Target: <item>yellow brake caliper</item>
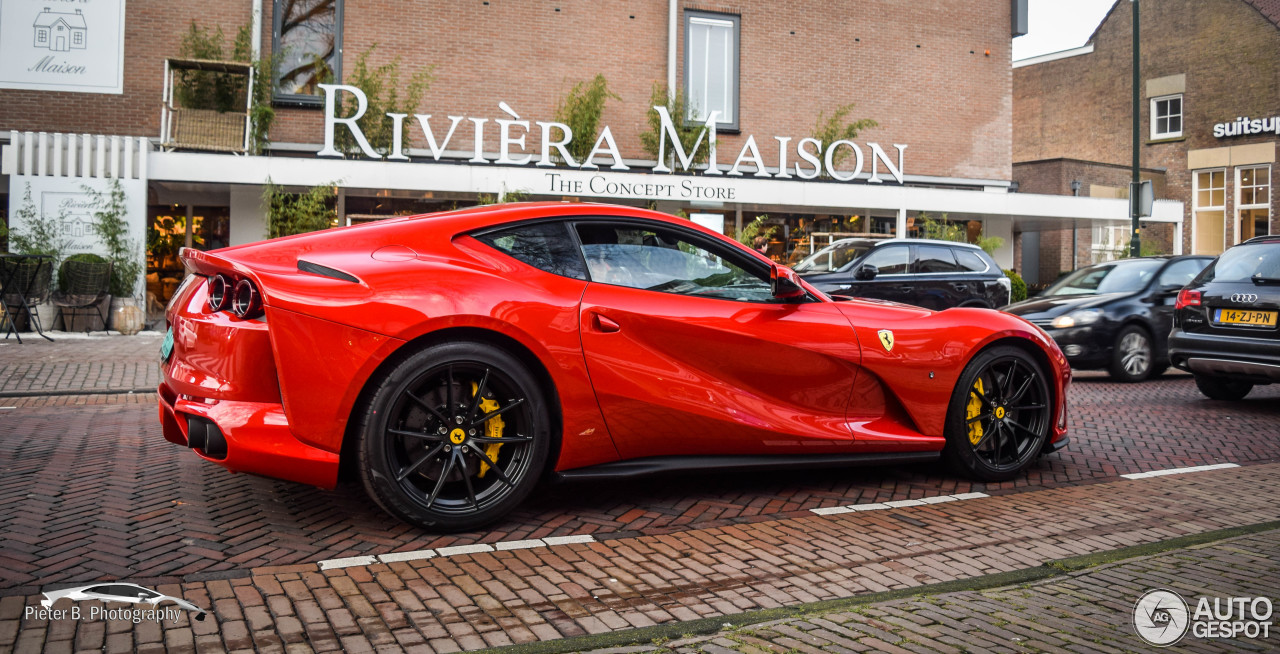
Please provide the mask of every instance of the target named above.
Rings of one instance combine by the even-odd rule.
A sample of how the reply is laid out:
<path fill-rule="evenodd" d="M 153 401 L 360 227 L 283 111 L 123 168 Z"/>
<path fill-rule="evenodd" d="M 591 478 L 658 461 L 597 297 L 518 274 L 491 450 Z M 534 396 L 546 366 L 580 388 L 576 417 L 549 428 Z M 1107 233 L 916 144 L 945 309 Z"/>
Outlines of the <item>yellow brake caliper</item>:
<path fill-rule="evenodd" d="M 499 416 L 489 419 L 485 424 L 485 436 L 491 438 L 501 438 L 505 425 L 503 419 Z M 497 410 L 500 406 L 494 398 L 482 398 L 478 406 L 480 410 L 487 414 Z M 502 443 L 492 443 L 486 446 L 485 452 L 489 459 L 496 462 Z M 477 477 L 483 478 L 491 466 L 486 462 L 481 460 Z M 473 398 L 478 390 L 478 385 L 472 382 Z"/>
<path fill-rule="evenodd" d="M 985 394 L 984 386 L 980 378 L 975 381 L 974 388 L 976 392 L 971 392 L 966 407 L 966 421 L 971 420 L 981 414 L 983 406 L 982 402 L 979 398 L 979 394 Z M 983 435 L 982 421 L 978 420 L 973 422 L 968 425 L 968 436 L 971 444 L 976 445 L 979 443 Z"/>

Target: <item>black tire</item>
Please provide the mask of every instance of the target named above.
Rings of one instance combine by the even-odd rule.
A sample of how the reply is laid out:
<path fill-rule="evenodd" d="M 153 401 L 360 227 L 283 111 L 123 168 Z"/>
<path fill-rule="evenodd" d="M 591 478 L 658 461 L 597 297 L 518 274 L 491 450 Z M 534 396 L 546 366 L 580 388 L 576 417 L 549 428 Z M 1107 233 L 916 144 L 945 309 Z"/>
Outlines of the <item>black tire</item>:
<path fill-rule="evenodd" d="M 1122 328 L 1116 337 L 1113 349 L 1112 360 L 1109 366 L 1109 371 L 1112 378 L 1119 382 L 1132 383 L 1143 381 L 1149 377 L 1154 367 L 1155 355 L 1152 340 L 1148 332 L 1140 326 L 1132 324 Z"/>
<path fill-rule="evenodd" d="M 472 529 L 498 520 L 520 504 L 532 490 L 544 470 L 551 443 L 549 409 L 536 378 L 515 356 L 497 347 L 472 341 L 434 345 L 403 360 L 378 384 L 360 419 L 358 468 L 368 495 L 389 514 L 433 531 L 458 531 Z"/>
<path fill-rule="evenodd" d="M 961 474 L 982 481 L 1004 481 L 1015 477 L 1028 467 L 1042 451 L 1052 425 L 1052 407 L 1048 380 L 1042 366 L 1022 349 L 1011 346 L 996 346 L 981 352 L 972 359 L 961 375 L 948 405 L 943 456 L 950 466 Z"/>
<path fill-rule="evenodd" d="M 1196 374 L 1194 377 L 1197 388 L 1206 396 L 1211 399 L 1226 401 L 1235 401 L 1243 399 L 1252 390 L 1254 383 Z"/>

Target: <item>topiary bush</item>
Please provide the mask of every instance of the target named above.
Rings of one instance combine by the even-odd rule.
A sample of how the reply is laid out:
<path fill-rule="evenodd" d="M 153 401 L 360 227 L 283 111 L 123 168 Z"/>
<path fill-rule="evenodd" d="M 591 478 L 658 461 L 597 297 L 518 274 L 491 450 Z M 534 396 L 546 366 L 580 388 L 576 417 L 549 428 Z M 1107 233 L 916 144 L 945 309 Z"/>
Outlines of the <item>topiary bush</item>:
<path fill-rule="evenodd" d="M 1027 299 L 1027 285 L 1018 273 L 1010 268 L 1003 271 L 1011 281 L 1011 291 L 1010 304 L 1014 303 Z"/>
<path fill-rule="evenodd" d="M 59 290 L 64 293 L 68 291 L 65 271 L 68 263 L 73 262 L 107 263 L 107 259 L 99 255 L 91 253 L 79 253 L 67 257 L 62 263 L 59 269 L 58 280 Z"/>

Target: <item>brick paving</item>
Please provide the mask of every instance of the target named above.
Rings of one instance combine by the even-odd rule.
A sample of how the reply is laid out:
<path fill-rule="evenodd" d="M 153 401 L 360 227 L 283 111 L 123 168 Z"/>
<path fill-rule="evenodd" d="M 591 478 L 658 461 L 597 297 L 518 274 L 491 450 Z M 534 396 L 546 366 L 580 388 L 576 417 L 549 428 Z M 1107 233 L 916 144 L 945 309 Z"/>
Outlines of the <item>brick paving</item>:
<path fill-rule="evenodd" d="M 1104 376 L 1081 372 L 1072 388 L 1072 447 L 1043 459 L 1024 477 L 1004 484 L 971 484 L 936 465 L 758 474 L 724 474 L 545 486 L 510 518 L 486 531 L 443 536 L 414 529 L 382 515 L 353 483 L 328 492 L 285 482 L 232 474 L 161 439 L 153 394 L 93 394 L 124 389 L 159 371 L 154 363 L 160 336 L 63 339 L 56 344 L 0 345 L 0 389 L 42 389 L 39 396 L 0 397 L 0 652 L 20 632 L 27 649 L 228 649 L 288 645 L 317 650 L 424 644 L 427 652 L 567 636 L 967 577 L 1181 534 L 1276 519 L 1275 484 L 1280 387 L 1261 387 L 1242 403 L 1218 403 L 1203 399 L 1185 374 L 1137 385 L 1112 384 Z M 147 585 L 217 608 L 218 624 L 181 621 L 175 628 L 98 622 L 75 626 L 11 623 L 12 608 L 29 605 L 37 591 L 117 578 Z M 317 560 L 573 534 L 593 534 L 599 543 L 481 554 L 320 572 Z M 983 500 L 827 517 L 812 515 L 812 509 L 973 491 L 997 496 Z M 1119 474 L 1224 462 L 1241 463 L 1243 468 L 1137 481 L 1116 481 Z M 89 362 L 100 367 L 94 377 L 66 372 Z M 1107 493 L 1141 488 L 1153 496 L 1118 498 Z"/>
<path fill-rule="evenodd" d="M 466 554 L 424 560 L 321 571 L 313 564 L 252 569 L 225 579 L 190 580 L 155 587 L 213 610 L 211 619 L 195 623 L 184 615 L 173 621 L 140 625 L 24 618 L 24 608 L 39 602 L 39 595 L 11 595 L 0 600 L 0 648 L 7 634 L 18 651 L 56 651 L 105 644 L 107 651 L 197 650 L 275 649 L 294 644 L 302 651 L 370 651 L 375 648 L 446 652 L 580 636 L 904 588 L 1038 566 L 1049 560 L 1159 541 L 1177 536 L 1278 520 L 1280 513 L 1273 491 L 1280 479 L 1280 464 L 1265 464 L 1225 470 L 1041 490 L 965 501 L 832 516 L 815 516 L 534 549 Z"/>
<path fill-rule="evenodd" d="M 1280 578 L 1280 531 L 1273 531 L 1090 569 L 1026 585 L 981 591 L 959 592 L 871 604 L 848 610 L 775 621 L 709 636 L 630 650 L 634 652 L 724 653 L 795 652 L 885 652 L 944 653 L 970 651 L 1002 652 L 1133 652 L 1153 649 L 1134 633 L 1131 617 L 1135 601 L 1145 592 L 1160 587 L 1178 592 L 1195 612 L 1196 597 L 1268 597 L 1274 601 Z M 1280 650 L 1280 634 L 1273 629 L 1269 638 L 1198 639 L 1192 631 L 1170 651 L 1225 652 Z"/>
<path fill-rule="evenodd" d="M 27 339 L 19 346 L 14 339 L 0 340 L 0 397 L 19 395 L 95 391 L 117 391 L 123 389 L 154 389 L 161 382 L 158 361 L 162 334 L 149 332 L 130 337 L 97 333 L 89 336 L 51 332 L 52 343 L 36 337 Z"/>

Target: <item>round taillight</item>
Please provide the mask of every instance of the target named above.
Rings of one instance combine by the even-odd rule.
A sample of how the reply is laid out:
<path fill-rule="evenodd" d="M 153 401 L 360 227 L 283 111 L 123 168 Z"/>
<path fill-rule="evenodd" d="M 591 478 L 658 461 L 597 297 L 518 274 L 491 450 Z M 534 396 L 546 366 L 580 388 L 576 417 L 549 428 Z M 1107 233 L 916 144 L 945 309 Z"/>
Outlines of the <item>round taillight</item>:
<path fill-rule="evenodd" d="M 209 288 L 208 305 L 212 312 L 217 312 L 225 310 L 229 308 L 232 299 L 233 291 L 233 287 L 230 280 L 224 275 L 218 274 L 213 277 L 209 283 Z"/>
<path fill-rule="evenodd" d="M 245 278 L 236 284 L 231 304 L 231 312 L 242 319 L 250 319 L 258 317 L 262 312 L 262 306 L 260 294 L 251 282 Z"/>

